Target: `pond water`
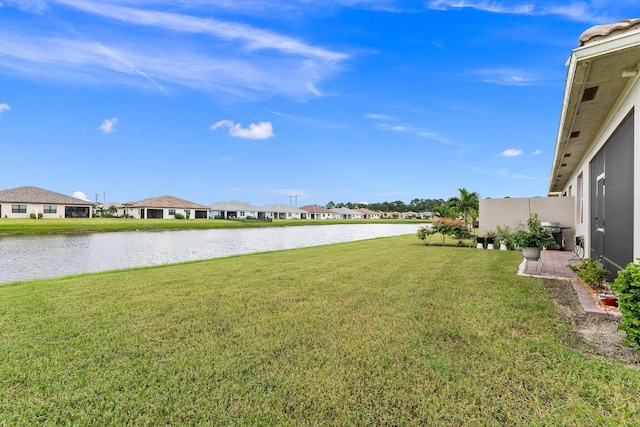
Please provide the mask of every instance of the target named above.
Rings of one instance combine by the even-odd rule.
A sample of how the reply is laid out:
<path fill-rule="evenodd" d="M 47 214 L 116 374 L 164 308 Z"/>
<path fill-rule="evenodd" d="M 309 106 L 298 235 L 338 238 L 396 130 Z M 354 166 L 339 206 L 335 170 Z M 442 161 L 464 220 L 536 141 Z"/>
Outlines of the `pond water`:
<path fill-rule="evenodd" d="M 12 236 L 0 238 L 0 283 L 45 278 L 50 278 L 83 273 L 174 263 L 258 252 L 289 249 L 415 233 L 419 225 L 405 224 L 341 224 L 333 225 L 198 230 L 151 232 L 141 231 L 60 235 Z"/>

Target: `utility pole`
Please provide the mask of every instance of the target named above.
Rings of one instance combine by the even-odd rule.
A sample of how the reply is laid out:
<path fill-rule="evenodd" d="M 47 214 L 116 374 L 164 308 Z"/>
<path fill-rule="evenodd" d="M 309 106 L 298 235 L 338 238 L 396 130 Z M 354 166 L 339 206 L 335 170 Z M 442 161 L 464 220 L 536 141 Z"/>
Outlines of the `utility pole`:
<path fill-rule="evenodd" d="M 297 209 L 297 199 L 302 196 L 298 195 L 290 195 L 288 196 L 290 199 L 290 206 L 293 206 L 292 201 L 295 197 L 295 206 Z"/>

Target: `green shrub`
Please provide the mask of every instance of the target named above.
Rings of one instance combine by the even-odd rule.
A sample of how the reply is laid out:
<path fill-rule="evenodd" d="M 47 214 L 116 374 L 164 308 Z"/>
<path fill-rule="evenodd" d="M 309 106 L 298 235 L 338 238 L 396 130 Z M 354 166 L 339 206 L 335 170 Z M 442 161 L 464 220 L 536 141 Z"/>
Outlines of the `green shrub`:
<path fill-rule="evenodd" d="M 584 284 L 595 290 L 602 290 L 605 277 L 610 274 L 609 270 L 601 268 L 597 262 L 586 257 L 580 264 L 574 265 L 569 265 L 569 268 L 574 271 Z"/>
<path fill-rule="evenodd" d="M 635 263 L 629 263 L 624 270 L 618 271 L 618 276 L 610 286 L 617 294 L 617 300 L 622 316 L 621 324 L 619 328 L 626 332 L 625 344 L 630 347 L 640 350 L 640 265 Z"/>
<path fill-rule="evenodd" d="M 174 216 L 175 219 L 185 219 L 185 216 L 183 214 L 177 213 Z"/>

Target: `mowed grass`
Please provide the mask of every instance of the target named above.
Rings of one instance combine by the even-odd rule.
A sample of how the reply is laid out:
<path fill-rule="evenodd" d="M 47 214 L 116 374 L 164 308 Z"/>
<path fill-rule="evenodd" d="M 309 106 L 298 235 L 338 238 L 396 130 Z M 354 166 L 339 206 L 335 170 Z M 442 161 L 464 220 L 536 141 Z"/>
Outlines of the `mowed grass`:
<path fill-rule="evenodd" d="M 291 226 L 341 224 L 389 223 L 394 224 L 410 223 L 421 224 L 419 220 L 396 220 L 390 219 L 368 220 L 277 220 L 269 222 L 249 220 L 245 221 L 229 220 L 197 219 L 182 220 L 168 219 L 142 219 L 120 218 L 62 219 L 18 219 L 0 218 L 0 235 L 13 235 L 59 233 L 109 232 L 114 231 L 147 230 L 169 230 L 225 228 L 256 227 Z"/>
<path fill-rule="evenodd" d="M 265 253 L 168 266 L 11 284 L 0 287 L 0 425 L 390 425 L 637 425 L 640 414 L 640 372 L 595 356 L 596 352 L 582 344 L 564 318 L 555 309 L 542 281 L 515 276 L 521 253 L 425 246 L 412 235 L 285 251 Z"/>

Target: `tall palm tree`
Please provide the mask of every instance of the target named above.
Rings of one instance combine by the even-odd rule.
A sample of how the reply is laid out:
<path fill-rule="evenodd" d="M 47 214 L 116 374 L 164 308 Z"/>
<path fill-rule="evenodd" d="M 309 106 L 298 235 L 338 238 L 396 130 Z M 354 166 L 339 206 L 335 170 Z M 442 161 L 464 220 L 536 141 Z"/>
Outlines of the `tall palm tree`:
<path fill-rule="evenodd" d="M 479 203 L 480 195 L 476 192 L 470 192 L 465 188 L 459 188 L 460 197 L 451 197 L 448 202 L 463 216 L 463 222 L 466 229 L 468 225 L 468 218 L 474 216 L 479 210 Z"/>

